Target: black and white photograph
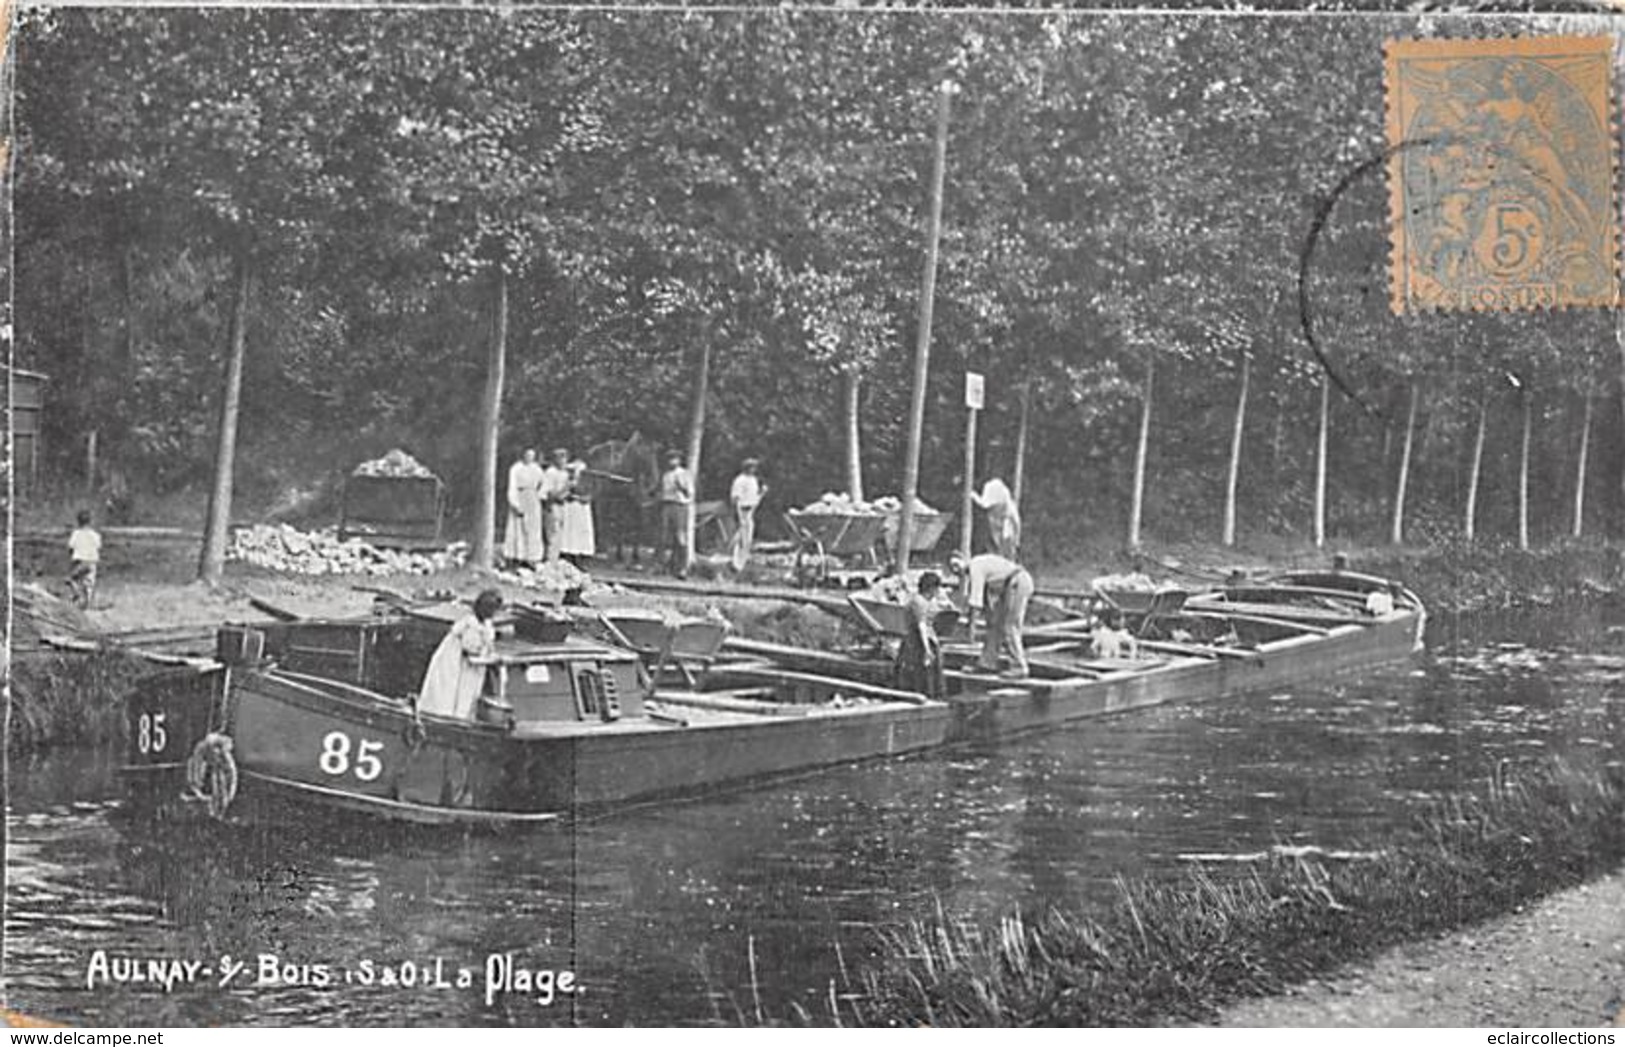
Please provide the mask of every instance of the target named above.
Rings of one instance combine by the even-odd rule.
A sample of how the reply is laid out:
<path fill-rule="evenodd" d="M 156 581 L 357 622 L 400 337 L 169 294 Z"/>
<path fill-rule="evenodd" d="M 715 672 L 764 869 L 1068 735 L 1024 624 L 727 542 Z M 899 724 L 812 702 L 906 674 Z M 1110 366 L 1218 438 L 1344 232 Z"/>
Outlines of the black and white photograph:
<path fill-rule="evenodd" d="M 19 5 L 3 53 L 8 378 L 4 909 L 0 1012 L 10 1025 L 121 1027 L 1085 1027 L 1577 1029 L 1564 1043 L 1606 1045 L 1625 1020 L 1625 339 L 1620 226 L 1625 17 L 1610 4 L 1351 3 L 1082 8 L 835 6 Z"/>

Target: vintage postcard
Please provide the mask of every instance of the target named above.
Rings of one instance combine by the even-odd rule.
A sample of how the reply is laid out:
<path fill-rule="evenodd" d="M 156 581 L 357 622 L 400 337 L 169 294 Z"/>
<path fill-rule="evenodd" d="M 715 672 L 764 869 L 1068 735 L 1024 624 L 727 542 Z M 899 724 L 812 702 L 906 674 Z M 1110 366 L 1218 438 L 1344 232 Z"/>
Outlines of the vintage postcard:
<path fill-rule="evenodd" d="M 1610 16 L 1296 9 L 1232 11 L 166 5 L 29 7 L 16 15 L 7 62 L 10 223 L 6 856 L 0 1007 L 29 1021 L 219 1038 L 237 1027 L 825 1026 L 1583 1026 L 1616 1020 L 1625 986 L 1621 821 L 1625 816 L 1625 437 L 1618 314 L 1617 32 Z"/>

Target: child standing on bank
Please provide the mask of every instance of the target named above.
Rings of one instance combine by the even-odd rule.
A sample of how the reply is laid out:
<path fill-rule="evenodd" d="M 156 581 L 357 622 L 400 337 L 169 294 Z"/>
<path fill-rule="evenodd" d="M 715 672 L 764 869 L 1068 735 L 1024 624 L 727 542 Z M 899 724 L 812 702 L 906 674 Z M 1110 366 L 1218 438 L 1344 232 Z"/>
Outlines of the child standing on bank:
<path fill-rule="evenodd" d="M 72 563 L 72 569 L 68 581 L 74 602 L 81 607 L 88 608 L 94 598 L 101 546 L 101 536 L 91 525 L 91 513 L 87 510 L 81 510 L 77 515 L 77 526 L 70 535 L 68 542 Z"/>

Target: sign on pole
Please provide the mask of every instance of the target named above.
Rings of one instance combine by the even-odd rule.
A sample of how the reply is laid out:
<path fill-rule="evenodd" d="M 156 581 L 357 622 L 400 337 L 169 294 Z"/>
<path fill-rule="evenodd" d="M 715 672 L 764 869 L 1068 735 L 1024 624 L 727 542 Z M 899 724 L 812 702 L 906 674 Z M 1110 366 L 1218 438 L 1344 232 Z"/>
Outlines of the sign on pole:
<path fill-rule="evenodd" d="M 965 375 L 965 406 L 972 410 L 982 410 L 984 405 L 984 377 L 981 373 L 968 371 Z"/>

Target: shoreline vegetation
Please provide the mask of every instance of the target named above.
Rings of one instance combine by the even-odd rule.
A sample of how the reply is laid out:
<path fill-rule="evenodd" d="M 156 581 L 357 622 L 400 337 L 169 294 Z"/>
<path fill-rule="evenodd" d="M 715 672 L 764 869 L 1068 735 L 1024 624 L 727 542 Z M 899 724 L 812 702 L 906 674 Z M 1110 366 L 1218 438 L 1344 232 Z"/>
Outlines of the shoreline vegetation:
<path fill-rule="evenodd" d="M 1198 867 L 1174 882 L 1122 881 L 1116 903 L 1096 913 L 1060 908 L 1009 914 L 993 925 L 936 917 L 885 935 L 881 961 L 838 994 L 832 983 L 827 1012 L 796 1014 L 801 1022 L 875 1026 L 1145 1026 L 1215 1022 L 1228 1004 L 1269 995 L 1396 947 L 1516 911 L 1526 904 L 1617 869 L 1625 862 L 1625 773 L 1618 769 L 1585 772 L 1554 762 L 1510 772 L 1503 768 L 1480 792 L 1436 802 L 1409 828 L 1343 860 L 1282 850 L 1232 880 Z"/>
<path fill-rule="evenodd" d="M 156 667 L 136 657 L 109 646 L 90 653 L 51 653 L 13 658 L 9 683 L 6 747 L 10 757 L 37 755 L 55 749 L 108 747 L 119 743 L 123 736 L 122 698 L 137 680 Z"/>

